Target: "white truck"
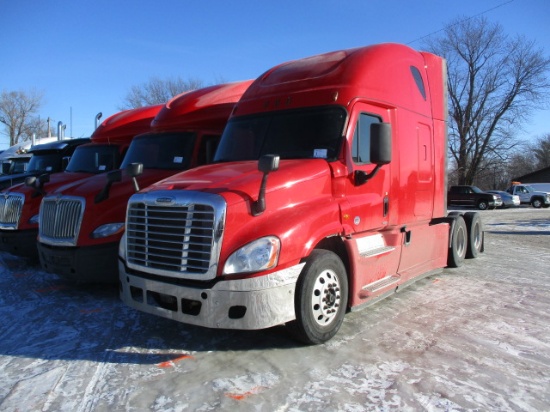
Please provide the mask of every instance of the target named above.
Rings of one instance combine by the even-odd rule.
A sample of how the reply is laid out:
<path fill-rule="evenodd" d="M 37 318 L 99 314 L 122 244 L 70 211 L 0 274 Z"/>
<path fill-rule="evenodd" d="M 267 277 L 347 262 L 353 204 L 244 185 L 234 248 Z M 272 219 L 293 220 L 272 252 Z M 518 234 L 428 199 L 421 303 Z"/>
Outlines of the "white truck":
<path fill-rule="evenodd" d="M 520 199 L 521 204 L 529 204 L 536 208 L 546 208 L 550 207 L 550 193 L 535 190 L 534 188 L 526 184 L 514 184 L 505 191 L 513 195 L 518 195 Z"/>

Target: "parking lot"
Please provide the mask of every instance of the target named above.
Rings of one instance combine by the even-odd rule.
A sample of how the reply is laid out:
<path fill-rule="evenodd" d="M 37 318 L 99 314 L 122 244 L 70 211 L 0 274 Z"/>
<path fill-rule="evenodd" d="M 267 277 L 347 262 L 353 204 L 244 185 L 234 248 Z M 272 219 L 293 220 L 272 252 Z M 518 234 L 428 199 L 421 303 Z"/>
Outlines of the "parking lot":
<path fill-rule="evenodd" d="M 248 411 L 398 411 L 542 411 L 550 409 L 550 209 L 523 208 L 481 212 L 486 232 L 486 253 L 457 269 L 444 269 L 440 274 L 427 277 L 387 299 L 361 311 L 348 314 L 337 337 L 322 346 L 302 346 L 292 341 L 283 326 L 261 331 L 228 331 L 203 329 L 144 314 L 123 306 L 114 287 L 77 287 L 43 271 L 34 263 L 0 252 L 0 411 L 200 411 L 223 410 Z"/>

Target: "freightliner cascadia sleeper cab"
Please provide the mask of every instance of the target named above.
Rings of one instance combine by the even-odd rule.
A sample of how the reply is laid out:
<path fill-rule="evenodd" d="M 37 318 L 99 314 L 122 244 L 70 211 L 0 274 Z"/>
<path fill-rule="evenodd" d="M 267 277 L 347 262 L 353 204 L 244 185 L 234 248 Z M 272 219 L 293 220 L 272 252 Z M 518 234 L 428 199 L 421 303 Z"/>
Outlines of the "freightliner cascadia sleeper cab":
<path fill-rule="evenodd" d="M 421 277 L 461 263 L 466 255 L 475 256 L 483 250 L 483 234 L 478 213 L 463 215 L 446 213 L 446 67 L 443 58 L 398 44 L 383 44 L 329 53 L 282 64 L 264 73 L 250 86 L 237 105 L 225 129 L 215 157 L 215 163 L 172 176 L 133 195 L 128 204 L 125 235 L 120 244 L 120 295 L 125 303 L 137 309 L 185 323 L 214 328 L 257 329 L 286 323 L 299 339 L 309 344 L 328 341 L 339 329 L 345 313 L 367 305 Z"/>

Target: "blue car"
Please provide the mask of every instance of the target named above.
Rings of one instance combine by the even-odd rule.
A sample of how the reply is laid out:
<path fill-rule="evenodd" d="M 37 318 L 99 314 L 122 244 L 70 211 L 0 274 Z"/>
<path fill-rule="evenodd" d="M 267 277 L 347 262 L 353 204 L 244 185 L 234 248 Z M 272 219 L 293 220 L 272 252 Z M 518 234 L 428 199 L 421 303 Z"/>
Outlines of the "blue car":
<path fill-rule="evenodd" d="M 500 207 L 498 208 L 518 207 L 520 204 L 520 200 L 519 196 L 515 195 L 511 195 L 510 193 L 503 191 L 492 190 L 488 190 L 485 192 L 495 194 L 500 196 L 502 200 L 502 205 L 497 207 Z"/>

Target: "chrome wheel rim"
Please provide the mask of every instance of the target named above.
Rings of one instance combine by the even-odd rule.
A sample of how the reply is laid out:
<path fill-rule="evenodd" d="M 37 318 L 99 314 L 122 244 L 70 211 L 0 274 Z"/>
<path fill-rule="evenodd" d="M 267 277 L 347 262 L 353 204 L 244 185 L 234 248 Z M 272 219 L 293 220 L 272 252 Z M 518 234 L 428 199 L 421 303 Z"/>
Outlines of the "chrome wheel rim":
<path fill-rule="evenodd" d="M 312 292 L 311 307 L 314 321 L 320 326 L 325 326 L 331 324 L 334 320 L 339 312 L 341 303 L 340 284 L 338 277 L 334 271 L 330 270 L 324 270 L 316 278 Z"/>

